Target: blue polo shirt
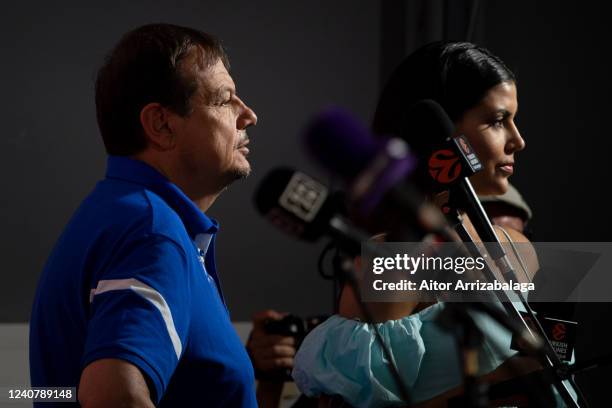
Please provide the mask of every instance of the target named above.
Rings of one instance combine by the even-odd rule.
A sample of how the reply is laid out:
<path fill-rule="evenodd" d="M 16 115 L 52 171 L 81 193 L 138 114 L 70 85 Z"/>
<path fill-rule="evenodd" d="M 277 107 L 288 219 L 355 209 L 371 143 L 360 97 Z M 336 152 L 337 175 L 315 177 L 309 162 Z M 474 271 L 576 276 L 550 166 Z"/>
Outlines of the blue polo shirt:
<path fill-rule="evenodd" d="M 154 169 L 141 161 L 111 156 L 108 160 L 107 175 L 82 203 L 63 232 L 49 258 L 39 281 L 32 312 L 30 328 L 30 364 L 32 387 L 78 386 L 82 370 L 91 362 L 105 358 L 123 359 L 139 367 L 152 384 L 152 399 L 160 407 L 256 407 L 253 367 L 233 327 L 223 298 L 214 260 L 214 238 L 219 226 L 203 214 L 179 188 Z M 52 407 L 49 402 L 39 406 Z"/>

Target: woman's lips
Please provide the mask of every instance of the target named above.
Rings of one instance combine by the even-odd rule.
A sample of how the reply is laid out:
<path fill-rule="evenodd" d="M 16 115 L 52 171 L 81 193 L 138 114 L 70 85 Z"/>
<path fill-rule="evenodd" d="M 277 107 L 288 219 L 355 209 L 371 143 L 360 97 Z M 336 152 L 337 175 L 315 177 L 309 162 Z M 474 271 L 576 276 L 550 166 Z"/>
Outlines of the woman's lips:
<path fill-rule="evenodd" d="M 514 164 L 512 163 L 508 163 L 500 165 L 497 167 L 504 173 L 509 174 L 507 175 L 512 175 L 514 171 Z"/>

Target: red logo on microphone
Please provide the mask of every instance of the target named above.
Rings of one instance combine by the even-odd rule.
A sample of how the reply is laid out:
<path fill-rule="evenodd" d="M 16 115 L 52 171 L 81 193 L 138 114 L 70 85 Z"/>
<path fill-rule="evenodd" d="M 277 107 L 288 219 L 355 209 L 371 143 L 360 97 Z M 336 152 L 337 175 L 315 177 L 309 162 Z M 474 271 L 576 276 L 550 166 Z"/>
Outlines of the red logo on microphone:
<path fill-rule="evenodd" d="M 458 157 L 451 150 L 446 149 L 435 151 L 431 156 L 428 163 L 430 175 L 438 182 L 442 184 L 447 184 L 453 182 L 461 173 L 461 164 Z"/>
<path fill-rule="evenodd" d="M 566 331 L 567 331 L 565 324 L 561 323 L 557 323 L 553 328 L 552 331 L 552 335 L 554 339 L 554 340 L 559 341 L 564 340 L 566 335 Z"/>

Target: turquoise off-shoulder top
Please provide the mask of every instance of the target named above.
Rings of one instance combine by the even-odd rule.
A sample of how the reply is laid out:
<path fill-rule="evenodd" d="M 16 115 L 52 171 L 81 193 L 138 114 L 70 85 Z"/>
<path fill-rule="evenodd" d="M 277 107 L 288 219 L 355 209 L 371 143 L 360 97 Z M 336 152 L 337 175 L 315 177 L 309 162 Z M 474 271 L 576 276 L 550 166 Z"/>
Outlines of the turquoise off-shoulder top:
<path fill-rule="evenodd" d="M 292 375 L 299 389 L 307 396 L 338 395 L 354 407 L 383 407 L 403 404 L 399 392 L 394 382 L 382 349 L 376 341 L 372 325 L 358 321 L 334 315 L 312 331 L 305 339 L 297 353 Z M 377 324 L 383 339 L 388 346 L 402 378 L 410 388 L 413 402 L 425 401 L 453 388 L 460 386 L 463 380 L 460 367 L 458 347 L 452 334 L 442 329 L 436 322 L 436 318 L 445 307 L 445 303 L 437 303 L 409 316 Z M 483 375 L 492 371 L 517 352 L 510 349 L 511 333 L 487 316 L 477 312 L 471 312 L 474 321 L 485 335 L 479 354 L 479 374 Z"/>

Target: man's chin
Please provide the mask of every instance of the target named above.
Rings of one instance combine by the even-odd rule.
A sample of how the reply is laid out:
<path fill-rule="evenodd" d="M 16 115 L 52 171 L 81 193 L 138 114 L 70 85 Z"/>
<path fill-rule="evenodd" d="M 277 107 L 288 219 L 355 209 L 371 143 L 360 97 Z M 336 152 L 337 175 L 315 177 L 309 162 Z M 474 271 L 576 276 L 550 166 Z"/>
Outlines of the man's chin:
<path fill-rule="evenodd" d="M 229 182 L 230 183 L 234 182 L 235 181 L 247 178 L 250 174 L 251 173 L 251 169 L 250 164 L 249 166 L 239 167 L 241 168 L 236 168 L 230 171 L 228 176 Z"/>

